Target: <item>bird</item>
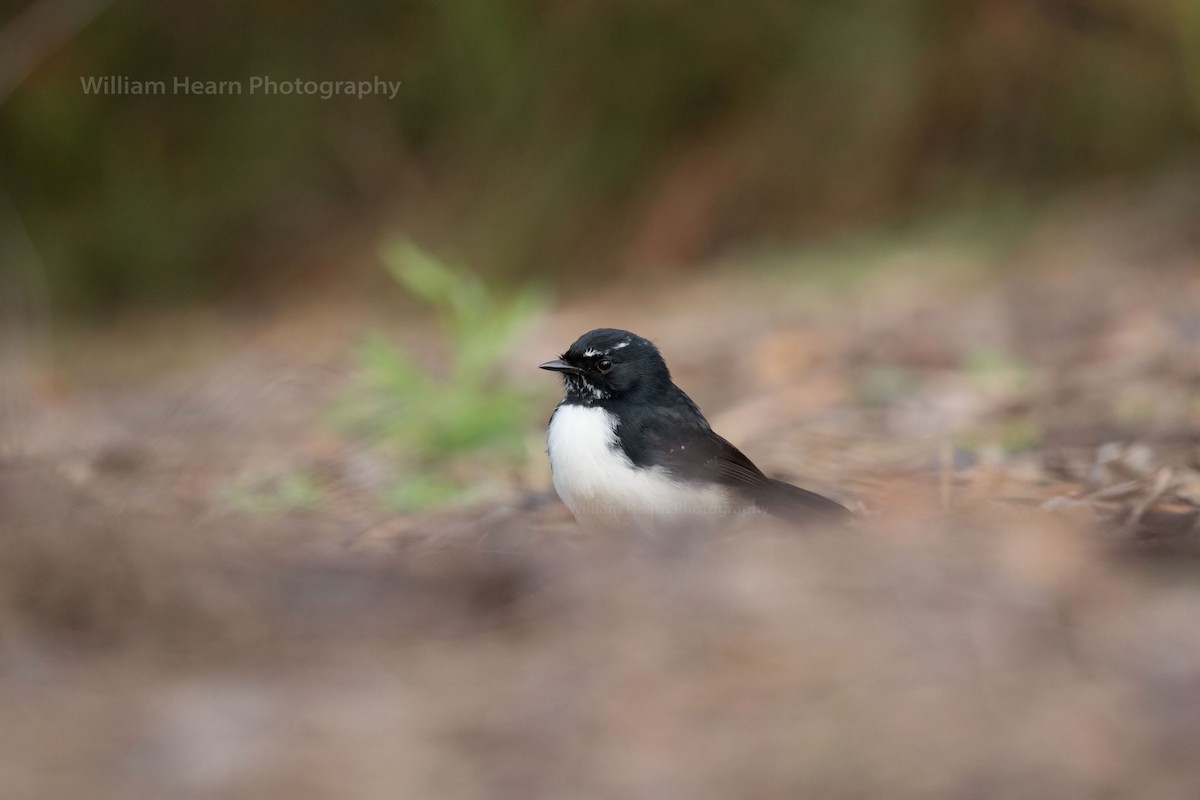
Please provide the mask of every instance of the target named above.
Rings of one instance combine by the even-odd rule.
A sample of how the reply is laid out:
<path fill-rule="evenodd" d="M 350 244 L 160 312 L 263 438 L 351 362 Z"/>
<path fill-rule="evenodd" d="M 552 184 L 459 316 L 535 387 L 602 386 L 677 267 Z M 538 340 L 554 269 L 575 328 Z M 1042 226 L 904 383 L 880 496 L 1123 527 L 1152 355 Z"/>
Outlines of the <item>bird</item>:
<path fill-rule="evenodd" d="M 714 431 L 694 401 L 674 383 L 663 357 L 652 341 L 625 330 L 601 327 L 583 334 L 558 358 L 539 364 L 540 369 L 561 373 L 565 394 L 551 415 L 547 430 L 547 450 L 555 490 L 584 530 L 645 532 L 711 530 L 729 521 L 764 512 L 793 523 L 833 522 L 848 518 L 849 510 L 824 496 L 767 476 L 739 449 Z"/>

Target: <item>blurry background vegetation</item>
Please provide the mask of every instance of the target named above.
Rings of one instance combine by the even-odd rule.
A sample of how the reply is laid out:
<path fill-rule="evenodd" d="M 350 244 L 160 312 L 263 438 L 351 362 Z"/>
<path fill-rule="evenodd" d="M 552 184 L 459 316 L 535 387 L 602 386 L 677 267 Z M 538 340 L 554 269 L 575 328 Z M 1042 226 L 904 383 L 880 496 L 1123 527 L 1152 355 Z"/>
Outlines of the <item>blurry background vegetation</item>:
<path fill-rule="evenodd" d="M 735 2 L 468 0 L 367 0 L 351 7 L 313 1 L 59 3 L 96 16 L 59 47 L 50 46 L 0 108 L 0 181 L 46 265 L 52 303 L 60 310 L 93 315 L 123 307 L 224 297 L 266 279 L 301 280 L 314 270 L 343 268 L 294 257 L 333 237 L 360 236 L 364 252 L 375 252 L 382 232 L 402 228 L 429 247 L 502 280 L 577 278 L 603 270 L 693 265 L 743 244 L 805 242 L 848 228 L 1003 194 L 1034 200 L 1086 180 L 1151 177 L 1194 156 L 1200 112 L 1200 12 L 1191 0 L 838 0 Z M 276 78 L 401 80 L 397 98 L 85 96 L 79 78 L 105 74 L 140 80 Z M 22 47 L 37 49 L 37 28 L 21 21 L 48 0 L 0 4 L 1 75 L 11 80 L 21 59 L 10 32 L 20 29 Z"/>
<path fill-rule="evenodd" d="M 381 253 L 390 273 L 407 292 L 423 301 L 435 315 L 449 350 L 438 373 L 422 365 L 417 357 L 382 335 L 371 336 L 359 346 L 357 354 L 358 376 L 334 411 L 335 422 L 372 442 L 378 451 L 403 468 L 406 479 L 390 484 L 383 500 L 390 507 L 404 509 L 481 496 L 479 467 L 484 465 L 486 474 L 509 465 L 519 465 L 528 453 L 526 434 L 530 421 L 530 393 L 503 371 L 510 348 L 538 316 L 542 302 L 536 292 L 528 288 L 503 299 L 464 268 L 446 264 L 404 239 L 390 242 Z M 469 453 L 475 466 L 470 474 L 455 473 L 455 459 Z"/>

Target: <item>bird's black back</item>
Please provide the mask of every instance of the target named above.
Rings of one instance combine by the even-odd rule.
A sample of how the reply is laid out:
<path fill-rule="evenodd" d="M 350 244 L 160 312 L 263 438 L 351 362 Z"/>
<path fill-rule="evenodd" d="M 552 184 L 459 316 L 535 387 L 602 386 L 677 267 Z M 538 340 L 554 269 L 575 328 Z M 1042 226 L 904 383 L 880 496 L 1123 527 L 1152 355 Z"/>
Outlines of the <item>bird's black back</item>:
<path fill-rule="evenodd" d="M 635 465 L 643 467 L 662 467 L 679 480 L 719 484 L 732 490 L 741 500 L 775 516 L 794 521 L 810 520 L 815 517 L 840 517 L 849 513 L 843 506 L 820 495 L 768 477 L 735 446 L 714 432 L 694 401 L 668 379 L 665 386 L 658 384 L 650 391 L 601 403 L 620 420 L 615 430 L 619 446 Z"/>

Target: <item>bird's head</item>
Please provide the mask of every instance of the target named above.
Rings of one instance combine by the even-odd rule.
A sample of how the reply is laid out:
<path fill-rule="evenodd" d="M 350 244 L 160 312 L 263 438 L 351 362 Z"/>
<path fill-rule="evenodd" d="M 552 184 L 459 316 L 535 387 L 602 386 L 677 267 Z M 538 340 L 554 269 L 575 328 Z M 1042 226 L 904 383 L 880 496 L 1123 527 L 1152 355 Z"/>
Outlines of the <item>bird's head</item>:
<path fill-rule="evenodd" d="M 670 375 L 666 365 L 653 343 L 628 331 L 616 329 L 595 329 L 580 336 L 560 358 L 540 364 L 540 368 L 562 373 L 568 398 L 586 404 L 591 404 L 670 385 Z"/>

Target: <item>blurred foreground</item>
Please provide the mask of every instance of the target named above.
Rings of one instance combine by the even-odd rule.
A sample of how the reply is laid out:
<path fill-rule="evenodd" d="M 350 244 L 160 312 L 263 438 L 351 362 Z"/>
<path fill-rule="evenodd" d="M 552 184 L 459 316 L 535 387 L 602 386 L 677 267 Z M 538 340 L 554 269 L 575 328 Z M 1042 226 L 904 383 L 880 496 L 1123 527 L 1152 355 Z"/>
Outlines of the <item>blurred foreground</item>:
<path fill-rule="evenodd" d="M 0 541 L 0 693 L 9 721 L 0 735 L 0 793 L 7 797 L 439 798 L 684 797 L 1195 798 L 1200 792 L 1194 745 L 1200 735 L 1200 586 L 1200 272 L 1193 232 L 1148 207 L 1092 208 L 1032 231 L 1001 256 L 911 243 L 867 255 L 815 254 L 832 265 L 869 260 L 855 272 L 799 282 L 785 264 L 747 280 L 723 269 L 689 285 L 601 293 L 549 316 L 511 356 L 505 370 L 519 382 L 545 380 L 533 367 L 594 325 L 623 326 L 655 338 L 713 424 L 766 468 L 859 505 L 866 517 L 853 531 L 798 533 L 754 526 L 670 555 L 646 543 L 584 539 L 547 490 L 540 431 L 558 390 L 547 382 L 528 428 L 530 461 L 499 476 L 469 458 L 446 467 L 501 491 L 466 507 L 396 515 L 378 506 L 378 485 L 405 478 L 369 447 L 328 427 L 324 412 L 349 377 L 350 348 L 362 328 L 387 322 L 367 307 L 319 306 L 186 328 L 180 321 L 86 343 L 69 367 L 36 370 L 7 407 L 0 470 L 4 534 Z M 420 319 L 390 329 L 436 365 L 441 350 Z"/>
<path fill-rule="evenodd" d="M 385 557 L 303 556 L 262 540 L 233 542 L 225 527 L 201 525 L 172 540 L 149 519 L 115 527 L 99 508 L 73 501 L 70 529 L 51 537 L 33 512 L 17 539 L 6 538 L 3 682 L 0 691 L 9 719 L 3 738 L 4 794 L 14 797 L 432 798 L 687 797 L 1083 797 L 1192 798 L 1200 788 L 1193 747 L 1200 730 L 1200 646 L 1194 564 L 1153 575 L 1112 563 L 1085 528 L 1041 514 L 969 515 L 931 525 L 874 524 L 856 532 L 805 536 L 749 530 L 668 559 L 636 546 L 578 538 L 569 531 L 531 531 L 518 521 L 476 528 L 473 534 L 398 540 Z M 49 487 L 17 484 L 17 508 L 48 499 Z"/>

